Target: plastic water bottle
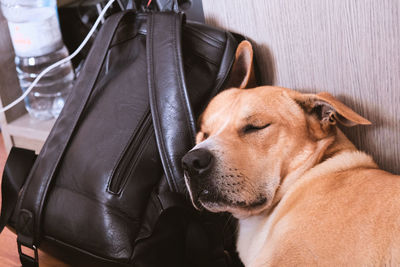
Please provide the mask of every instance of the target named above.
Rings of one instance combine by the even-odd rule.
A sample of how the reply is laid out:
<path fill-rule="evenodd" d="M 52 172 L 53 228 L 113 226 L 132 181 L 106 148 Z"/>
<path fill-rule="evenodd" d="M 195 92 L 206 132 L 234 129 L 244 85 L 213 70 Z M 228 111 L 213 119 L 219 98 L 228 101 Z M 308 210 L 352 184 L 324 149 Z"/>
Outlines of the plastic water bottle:
<path fill-rule="evenodd" d="M 41 71 L 50 65 L 68 56 L 68 52 L 63 42 L 59 25 L 57 10 L 56 0 L 0 0 L 3 14 L 7 19 L 12 42 L 16 55 L 15 60 L 17 73 L 22 91 L 25 91 Z M 70 61 L 49 72 L 41 79 L 31 92 L 25 99 L 25 106 L 31 116 L 38 119 L 44 120 L 53 118 L 58 116 L 62 109 L 66 99 L 71 89 L 74 78 L 74 72 Z"/>

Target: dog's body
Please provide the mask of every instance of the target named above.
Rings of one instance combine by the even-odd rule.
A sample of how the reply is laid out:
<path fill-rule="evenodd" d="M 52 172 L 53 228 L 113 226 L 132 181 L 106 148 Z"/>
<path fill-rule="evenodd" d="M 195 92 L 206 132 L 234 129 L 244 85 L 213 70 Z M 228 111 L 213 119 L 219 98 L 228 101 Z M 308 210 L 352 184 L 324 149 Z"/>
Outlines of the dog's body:
<path fill-rule="evenodd" d="M 261 214 L 240 220 L 238 248 L 241 258 L 246 266 L 390 266 L 400 266 L 400 178 L 378 169 L 370 157 L 357 151 L 345 151 L 315 166 L 296 179 L 286 192 L 282 192 L 282 198 L 272 210 Z"/>
<path fill-rule="evenodd" d="M 400 177 L 380 170 L 370 157 L 357 149 L 336 126 L 337 121 L 346 126 L 371 123 L 327 93 L 315 94 L 302 94 L 289 89 L 274 87 L 260 87 L 252 89 L 231 89 L 223 92 L 213 99 L 200 119 L 200 130 L 197 136 L 197 145 L 182 159 L 185 172 L 185 180 L 195 207 L 204 207 L 213 212 L 228 211 L 239 219 L 238 250 L 240 257 L 246 266 L 379 266 L 400 265 Z M 244 78 L 239 87 L 245 88 L 252 76 L 251 71 L 252 50 L 248 43 L 238 49 L 238 59 L 242 62 L 240 68 Z"/>

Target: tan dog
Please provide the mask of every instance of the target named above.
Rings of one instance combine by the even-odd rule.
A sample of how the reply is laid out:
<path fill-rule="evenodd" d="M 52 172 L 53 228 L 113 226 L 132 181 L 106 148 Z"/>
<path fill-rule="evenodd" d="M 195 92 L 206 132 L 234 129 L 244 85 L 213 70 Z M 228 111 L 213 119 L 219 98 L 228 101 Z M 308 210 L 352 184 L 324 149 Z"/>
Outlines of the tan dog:
<path fill-rule="evenodd" d="M 221 93 L 213 99 L 201 117 L 197 144 L 183 159 L 186 183 L 194 205 L 198 208 L 203 207 L 214 212 L 228 211 L 239 219 L 238 251 L 245 266 L 400 266 L 400 177 L 379 169 L 370 156 L 357 150 L 335 124 L 340 123 L 346 126 L 371 123 L 327 93 L 313 94 L 303 94 L 289 89 L 265 86 L 244 90 L 251 78 L 252 47 L 247 43 L 243 43 L 238 50 L 239 72 L 244 78 L 238 89 L 230 89 Z"/>

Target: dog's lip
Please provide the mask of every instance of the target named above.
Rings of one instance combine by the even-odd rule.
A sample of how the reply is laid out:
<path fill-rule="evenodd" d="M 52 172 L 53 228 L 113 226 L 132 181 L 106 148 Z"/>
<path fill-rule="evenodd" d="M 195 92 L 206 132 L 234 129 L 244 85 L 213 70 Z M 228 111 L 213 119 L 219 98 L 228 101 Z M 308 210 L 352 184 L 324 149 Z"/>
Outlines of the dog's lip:
<path fill-rule="evenodd" d="M 226 206 L 227 207 L 245 209 L 249 209 L 254 210 L 252 209 L 257 209 L 267 204 L 268 200 L 265 196 L 256 200 L 252 202 L 240 201 L 233 201 L 227 200 L 221 197 L 217 198 L 219 199 L 211 200 L 206 200 L 199 198 L 197 200 L 203 207 L 207 208 L 207 204 L 222 205 Z"/>
<path fill-rule="evenodd" d="M 196 191 L 198 190 L 193 190 L 192 186 L 190 182 L 190 177 L 189 173 L 185 170 L 184 169 L 184 174 L 186 186 L 190 196 L 193 205 L 196 209 L 201 211 L 204 207 L 203 203 L 200 201 L 200 197 L 202 193 L 204 194 L 208 194 L 209 192 L 208 190 L 204 189 L 197 192 Z M 207 192 L 204 192 L 205 191 Z"/>
<path fill-rule="evenodd" d="M 204 205 L 200 202 L 198 198 L 197 198 L 193 200 L 193 205 L 197 210 L 201 211 L 203 209 Z"/>
<path fill-rule="evenodd" d="M 269 200 L 265 197 L 261 197 L 263 198 L 260 198 L 257 200 L 251 203 L 249 203 L 248 207 L 253 208 L 257 208 L 267 203 L 268 201 Z"/>
<path fill-rule="evenodd" d="M 218 192 L 218 191 L 213 190 L 211 189 L 203 188 L 201 191 L 200 189 L 197 195 L 197 199 L 201 202 L 219 203 L 220 202 L 224 200 Z"/>

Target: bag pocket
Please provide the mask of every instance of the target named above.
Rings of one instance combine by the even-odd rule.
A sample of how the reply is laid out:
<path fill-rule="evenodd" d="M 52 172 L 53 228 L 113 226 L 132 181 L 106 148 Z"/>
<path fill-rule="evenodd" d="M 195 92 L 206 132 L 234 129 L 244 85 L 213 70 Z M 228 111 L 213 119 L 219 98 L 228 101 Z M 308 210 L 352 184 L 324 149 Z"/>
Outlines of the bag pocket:
<path fill-rule="evenodd" d="M 113 172 L 109 181 L 107 191 L 112 194 L 119 195 L 121 192 L 124 185 L 135 169 L 140 157 L 144 148 L 147 143 L 149 136 L 149 130 L 152 123 L 150 110 L 148 110 L 143 117 L 131 137 L 125 150 L 122 154 L 116 167 Z"/>

